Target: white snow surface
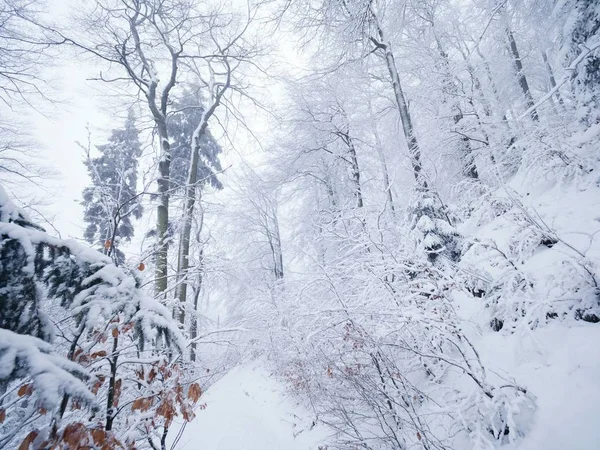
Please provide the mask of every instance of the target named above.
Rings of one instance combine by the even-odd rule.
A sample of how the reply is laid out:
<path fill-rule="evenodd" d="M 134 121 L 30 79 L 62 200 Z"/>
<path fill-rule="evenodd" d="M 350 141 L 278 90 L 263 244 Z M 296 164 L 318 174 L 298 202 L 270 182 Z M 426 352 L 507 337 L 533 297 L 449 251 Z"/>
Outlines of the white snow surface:
<path fill-rule="evenodd" d="M 481 334 L 473 321 L 470 330 L 465 323 L 465 330 L 477 343 L 477 348 L 488 371 L 508 380 L 515 379 L 535 397 L 537 408 L 534 415 L 531 431 L 518 444 L 498 448 L 525 450 L 596 450 L 600 448 L 600 346 L 595 344 L 600 341 L 600 327 L 596 324 L 581 322 L 571 326 L 557 323 L 531 331 L 521 330 L 510 335 L 489 332 Z"/>
<path fill-rule="evenodd" d="M 319 444 L 327 437 L 327 430 L 322 426 L 311 427 L 313 418 L 310 413 L 287 394 L 285 385 L 258 363 L 250 363 L 234 368 L 212 386 L 200 400 L 200 404 L 206 404 L 206 409 L 197 409 L 195 419 L 186 426 L 184 434 L 173 450 L 318 450 Z M 176 433 L 172 432 L 169 438 L 174 439 Z"/>

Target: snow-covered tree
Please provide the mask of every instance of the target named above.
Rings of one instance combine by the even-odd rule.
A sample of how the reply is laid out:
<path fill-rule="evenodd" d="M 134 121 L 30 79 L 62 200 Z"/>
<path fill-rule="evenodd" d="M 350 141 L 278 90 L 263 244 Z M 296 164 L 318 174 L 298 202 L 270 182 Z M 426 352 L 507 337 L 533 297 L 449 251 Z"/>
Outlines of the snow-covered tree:
<path fill-rule="evenodd" d="M 168 120 L 168 128 L 172 141 L 171 182 L 176 189 L 185 187 L 188 179 L 192 152 L 192 138 L 198 123 L 200 123 L 205 110 L 200 93 L 202 91 L 185 90 L 173 104 L 173 111 Z M 205 185 L 218 189 L 223 187 L 217 176 L 222 169 L 219 159 L 222 150 L 208 129 L 200 138 L 200 143 L 198 147 L 199 159 L 197 166 L 196 179 L 200 189 Z"/>
<path fill-rule="evenodd" d="M 144 294 L 134 276 L 115 266 L 110 258 L 80 244 L 51 237 L 27 218 L 1 189 L 0 194 L 0 246 L 2 250 L 0 301 L 0 332 L 3 340 L 0 346 L 0 380 L 2 388 L 0 448 L 13 448 L 21 440 L 36 447 L 89 442 L 112 444 L 112 448 L 132 448 L 153 438 L 145 424 L 150 420 L 160 424 L 165 436 L 174 415 L 181 414 L 191 419 L 190 402 L 198 401 L 200 389 L 189 384 L 190 392 L 185 392 L 178 382 L 177 369 L 167 356 L 182 353 L 186 344 L 168 309 Z M 144 391 L 132 376 L 136 370 L 155 370 Z M 162 382 L 158 389 L 149 385 L 157 375 Z M 128 415 L 136 411 L 143 416 L 133 423 Z M 128 401 L 122 406 L 118 405 L 121 394 Z"/>
<path fill-rule="evenodd" d="M 137 189 L 138 175 L 138 163 L 142 152 L 133 112 L 130 108 L 123 128 L 113 130 L 106 144 L 96 146 L 100 156 L 91 156 L 89 149 L 84 161 L 93 184 L 83 190 L 84 221 L 87 225 L 84 234 L 86 241 L 100 249 L 121 265 L 124 260 L 124 254 L 119 248 L 119 244 L 129 242 L 134 234 L 133 220 L 141 217 L 143 211 L 141 203 L 142 199 Z"/>

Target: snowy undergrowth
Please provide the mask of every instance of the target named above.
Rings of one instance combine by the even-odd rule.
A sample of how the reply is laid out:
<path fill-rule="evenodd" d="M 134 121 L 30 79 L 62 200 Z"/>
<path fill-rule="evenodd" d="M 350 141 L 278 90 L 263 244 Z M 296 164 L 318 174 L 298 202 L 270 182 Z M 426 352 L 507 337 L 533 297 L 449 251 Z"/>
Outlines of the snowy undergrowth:
<path fill-rule="evenodd" d="M 487 370 L 500 379 L 517 380 L 535 399 L 536 409 L 531 430 L 516 447 L 522 449 L 595 449 L 600 435 L 596 421 L 600 414 L 600 390 L 597 381 L 600 377 L 600 352 L 594 344 L 600 336 L 599 319 L 598 263 L 600 256 L 600 193 L 595 172 L 590 171 L 585 177 L 560 182 L 555 178 L 537 178 L 526 172 L 517 174 L 508 184 L 494 193 L 495 201 L 487 203 L 505 206 L 503 213 L 486 222 L 476 215 L 461 228 L 463 234 L 472 236 L 473 245 L 464 256 L 461 265 L 471 282 L 472 296 L 459 291 L 455 295 L 457 310 L 462 319 L 462 329 L 475 345 Z"/>
<path fill-rule="evenodd" d="M 342 237 L 335 221 L 328 223 L 339 257 L 320 264 L 303 280 L 287 281 L 264 295 L 256 292 L 246 316 L 256 329 L 256 336 L 268 331 L 270 352 L 279 376 L 329 432 L 324 442 L 328 449 L 361 447 L 368 448 L 491 449 L 594 448 L 599 435 L 593 424 L 600 415 L 599 399 L 600 353 L 592 344 L 600 336 L 598 290 L 600 247 L 600 192 L 593 171 L 576 169 L 575 177 L 564 164 L 562 176 L 531 177 L 531 168 L 516 173 L 509 182 L 485 193 L 457 229 L 466 249 L 457 265 L 432 264 L 415 256 L 401 224 L 371 231 L 368 219 Z"/>

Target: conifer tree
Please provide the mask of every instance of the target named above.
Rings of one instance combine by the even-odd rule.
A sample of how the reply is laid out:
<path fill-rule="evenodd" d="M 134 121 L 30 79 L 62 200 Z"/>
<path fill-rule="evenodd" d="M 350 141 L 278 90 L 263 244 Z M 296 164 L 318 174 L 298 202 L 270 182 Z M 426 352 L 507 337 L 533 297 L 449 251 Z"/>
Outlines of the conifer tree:
<path fill-rule="evenodd" d="M 460 258 L 461 254 L 461 239 L 460 234 L 454 226 L 447 212 L 446 207 L 442 203 L 434 191 L 425 189 L 418 189 L 416 195 L 416 199 L 411 209 L 413 217 L 413 232 L 420 247 L 426 254 L 429 261 L 433 263 L 437 262 L 440 255 L 453 262 L 457 262 Z"/>
<path fill-rule="evenodd" d="M 176 188 L 184 187 L 188 179 L 192 145 L 192 136 L 198 123 L 200 123 L 204 110 L 198 93 L 186 90 L 180 98 L 173 104 L 175 112 L 169 117 L 168 128 L 172 141 L 171 154 L 171 185 Z M 199 153 L 199 161 L 196 178 L 200 185 L 208 185 L 220 190 L 223 186 L 215 174 L 222 169 L 219 159 L 222 150 L 208 129 L 200 138 Z"/>
<path fill-rule="evenodd" d="M 17 448 L 19 440 L 25 442 L 18 448 L 31 448 L 26 444 L 34 439 L 45 440 L 34 448 L 63 448 L 61 442 L 68 442 L 78 448 L 92 437 L 96 444 L 104 443 L 111 448 L 134 448 L 137 440 L 148 441 L 147 429 L 140 435 L 133 435 L 134 430 L 142 428 L 138 422 L 128 423 L 123 408 L 117 409 L 119 395 L 129 396 L 130 413 L 141 410 L 164 418 L 164 436 L 177 407 L 188 418 L 192 417 L 187 400 L 180 396 L 175 399 L 176 380 L 167 357 L 143 361 L 163 375 L 152 396 L 158 400 L 141 404 L 138 395 L 147 395 L 136 390 L 126 390 L 123 379 L 133 375 L 134 370 L 141 370 L 139 359 L 127 360 L 147 353 L 178 354 L 185 348 L 184 340 L 168 309 L 143 293 L 134 277 L 114 265 L 108 257 L 78 243 L 54 238 L 32 222 L 21 209 L 14 205 L 0 185 L 0 341 L 0 392 L 4 393 L 0 411 L 0 448 Z M 194 403 L 200 395 L 193 391 L 188 397 Z M 108 364 L 89 364 L 108 357 Z M 118 439 L 126 438 L 127 446 L 116 444 Z M 8 404 L 11 408 L 9 415 L 3 408 Z"/>
<path fill-rule="evenodd" d="M 87 242 L 101 249 L 119 264 L 124 260 L 124 253 L 116 247 L 118 243 L 130 240 L 134 233 L 132 217 L 139 218 L 142 213 L 142 207 L 137 189 L 137 175 L 138 159 L 141 155 L 141 147 L 133 113 L 130 108 L 124 127 L 113 130 L 107 144 L 96 146 L 101 156 L 93 157 L 88 156 L 85 162 L 92 184 L 83 190 L 84 220 L 87 225 L 84 236 Z"/>

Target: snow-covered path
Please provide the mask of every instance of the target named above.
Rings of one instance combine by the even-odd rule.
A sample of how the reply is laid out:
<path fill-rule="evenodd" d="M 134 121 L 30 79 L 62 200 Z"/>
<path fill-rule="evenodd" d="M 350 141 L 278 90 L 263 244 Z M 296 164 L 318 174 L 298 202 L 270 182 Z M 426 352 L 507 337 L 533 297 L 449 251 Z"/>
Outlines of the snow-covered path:
<path fill-rule="evenodd" d="M 317 427 L 310 430 L 311 419 L 309 414 L 305 409 L 298 405 L 284 393 L 284 386 L 273 377 L 264 369 L 256 365 L 248 365 L 234 368 L 213 386 L 202 399 L 207 405 L 206 409 L 196 411 L 196 418 L 186 426 L 185 432 L 175 448 L 177 450 L 317 450 L 319 440 L 325 436 L 324 430 Z"/>

